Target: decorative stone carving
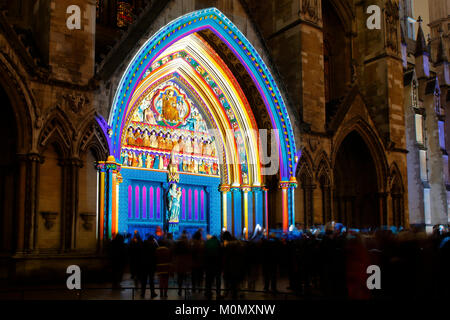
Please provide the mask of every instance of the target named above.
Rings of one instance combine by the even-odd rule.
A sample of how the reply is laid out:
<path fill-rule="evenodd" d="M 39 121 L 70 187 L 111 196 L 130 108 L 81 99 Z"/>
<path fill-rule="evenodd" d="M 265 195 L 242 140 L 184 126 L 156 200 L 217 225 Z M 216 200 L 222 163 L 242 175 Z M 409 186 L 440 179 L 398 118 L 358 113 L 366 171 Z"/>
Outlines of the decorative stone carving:
<path fill-rule="evenodd" d="M 84 95 L 75 93 L 73 94 L 67 94 L 63 95 L 63 98 L 66 104 L 69 108 L 71 110 L 75 113 L 79 113 L 84 107 L 86 105 L 89 103 L 89 99 Z"/>
<path fill-rule="evenodd" d="M 95 221 L 96 214 L 94 213 L 80 213 L 80 216 L 83 222 L 82 224 L 83 228 L 87 231 L 92 231 L 93 227 L 93 221 Z"/>
<path fill-rule="evenodd" d="M 320 144 L 320 140 L 316 137 L 309 137 L 308 140 L 308 144 L 310 148 L 311 151 L 314 152 L 315 152 L 317 148 Z"/>
<path fill-rule="evenodd" d="M 387 1 L 385 13 L 386 25 L 385 35 L 386 39 L 386 46 L 391 49 L 395 52 L 398 52 L 398 43 L 399 41 L 398 36 L 399 14 L 399 8 L 398 3 L 394 0 Z"/>
<path fill-rule="evenodd" d="M 321 13 L 320 1 L 318 0 L 302 0 L 301 8 L 300 9 L 303 16 L 309 20 L 316 22 L 321 18 L 320 11 Z"/>
<path fill-rule="evenodd" d="M 56 218 L 58 214 L 59 213 L 53 212 L 40 212 L 41 215 L 45 221 L 44 226 L 45 224 L 46 229 L 49 230 L 54 226 Z"/>

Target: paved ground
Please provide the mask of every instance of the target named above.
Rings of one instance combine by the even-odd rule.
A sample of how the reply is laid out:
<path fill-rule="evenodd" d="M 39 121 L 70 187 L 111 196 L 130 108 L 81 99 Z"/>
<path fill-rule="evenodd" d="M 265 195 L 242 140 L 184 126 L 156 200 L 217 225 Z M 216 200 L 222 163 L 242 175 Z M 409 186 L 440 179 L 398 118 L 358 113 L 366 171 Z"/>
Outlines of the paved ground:
<path fill-rule="evenodd" d="M 73 290 L 69 290 L 64 287 L 46 286 L 14 288 L 9 290 L 0 290 L 0 300 L 87 300 L 143 300 L 140 296 L 141 292 L 139 285 L 132 280 L 129 274 L 125 274 L 121 285 L 122 289 L 112 289 L 111 283 L 91 283 L 83 287 L 81 291 Z M 238 299 L 257 300 L 291 300 L 300 298 L 287 289 L 288 284 L 287 279 L 283 278 L 279 279 L 277 287 L 279 292 L 277 294 L 267 293 L 263 292 L 263 280 L 260 276 L 255 285 L 255 290 L 251 292 L 247 291 L 247 284 L 240 285 L 242 290 L 239 295 Z M 189 289 L 183 290 L 182 295 L 178 297 L 178 292 L 177 285 L 174 278 L 171 278 L 169 284 L 168 298 L 161 298 L 159 290 L 157 290 L 158 297 L 152 300 L 205 300 L 204 291 L 194 293 Z M 150 291 L 147 287 L 145 300 L 150 300 Z M 223 298 L 227 300 L 231 299 L 231 294 Z M 158 287 L 158 280 L 156 276 L 155 281 L 155 286 Z M 216 299 L 214 287 L 213 289 L 213 299 Z M 185 286 L 190 287 L 190 279 Z M 224 284 L 222 282 L 222 290 Z"/>

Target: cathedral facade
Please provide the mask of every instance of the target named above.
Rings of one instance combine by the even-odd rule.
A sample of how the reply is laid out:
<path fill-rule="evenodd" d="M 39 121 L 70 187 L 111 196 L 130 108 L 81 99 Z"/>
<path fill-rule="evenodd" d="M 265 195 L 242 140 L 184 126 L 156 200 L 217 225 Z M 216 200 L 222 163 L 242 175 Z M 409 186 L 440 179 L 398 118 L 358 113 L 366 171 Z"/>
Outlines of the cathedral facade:
<path fill-rule="evenodd" d="M 175 233 L 182 229 L 217 234 L 226 229 L 239 237 L 248 238 L 259 224 L 264 230 L 287 231 L 289 227 L 308 228 L 336 221 L 353 228 L 398 227 L 427 229 L 449 222 L 447 208 L 448 162 L 446 133 L 450 124 L 446 117 L 448 75 L 448 26 L 439 14 L 449 8 L 430 8 L 432 36 L 428 44 L 421 28 L 411 38 L 408 29 L 412 14 L 408 1 L 298 0 L 263 1 L 243 0 L 40 0 L 32 1 L 2 1 L 3 10 L 0 16 L 0 88 L 4 114 L 0 121 L 7 148 L 0 160 L 0 225 L 1 277 L 29 277 L 57 269 L 64 278 L 66 265 L 75 264 L 94 270 L 102 268 L 105 242 L 117 233 L 155 233 L 159 227 Z M 381 29 L 367 29 L 368 5 L 379 5 Z M 262 143 L 262 132 L 268 132 L 267 143 Z"/>

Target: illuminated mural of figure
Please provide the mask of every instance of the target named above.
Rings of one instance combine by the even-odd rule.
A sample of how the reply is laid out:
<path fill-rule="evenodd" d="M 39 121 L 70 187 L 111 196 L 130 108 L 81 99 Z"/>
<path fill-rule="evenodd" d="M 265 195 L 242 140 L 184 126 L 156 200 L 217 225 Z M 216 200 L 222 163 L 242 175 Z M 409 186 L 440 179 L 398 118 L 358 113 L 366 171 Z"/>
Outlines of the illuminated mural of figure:
<path fill-rule="evenodd" d="M 198 126 L 197 124 L 198 128 L 198 131 L 202 132 L 206 132 L 207 130 L 206 122 L 202 119 L 200 115 L 199 115 Z"/>
<path fill-rule="evenodd" d="M 212 174 L 214 175 L 218 175 L 218 165 L 215 161 L 212 166 Z"/>
<path fill-rule="evenodd" d="M 189 170 L 189 164 L 187 159 L 183 158 L 182 163 L 182 171 L 184 172 L 188 172 Z"/>
<path fill-rule="evenodd" d="M 188 165 L 188 170 L 186 171 L 193 173 L 194 171 L 194 161 L 195 160 L 191 159 Z"/>
<path fill-rule="evenodd" d="M 206 151 L 205 142 L 202 136 L 200 143 L 201 154 L 204 155 L 206 155 Z"/>
<path fill-rule="evenodd" d="M 138 157 L 138 167 L 143 167 L 143 160 L 142 153 L 140 153 Z"/>
<path fill-rule="evenodd" d="M 143 112 L 143 118 L 144 122 L 154 125 L 158 124 L 157 123 L 156 118 L 155 120 L 153 109 L 152 111 L 151 107 L 147 107 Z"/>
<path fill-rule="evenodd" d="M 165 139 L 165 150 L 169 150 L 171 151 L 173 147 L 173 142 L 171 136 L 171 135 L 172 134 L 168 133 Z"/>
<path fill-rule="evenodd" d="M 160 155 L 159 158 L 159 164 L 158 169 L 163 170 L 164 168 L 164 156 Z"/>
<path fill-rule="evenodd" d="M 207 162 L 205 165 L 205 173 L 209 175 L 212 173 L 211 170 L 211 166 L 210 162 Z"/>
<path fill-rule="evenodd" d="M 150 139 L 149 134 L 147 129 L 145 129 L 143 135 L 143 146 L 146 147 L 150 147 Z"/>
<path fill-rule="evenodd" d="M 170 161 L 170 157 L 166 156 L 164 156 L 163 161 L 163 169 L 167 169 Z"/>
<path fill-rule="evenodd" d="M 148 154 L 146 154 L 145 161 L 145 167 L 148 168 L 152 168 L 152 155 Z"/>
<path fill-rule="evenodd" d="M 168 213 L 167 218 L 166 216 L 168 222 L 179 222 L 180 202 L 181 194 L 181 188 L 177 188 L 177 186 L 174 182 L 169 189 L 168 196 Z"/>
<path fill-rule="evenodd" d="M 141 120 L 139 116 L 139 113 L 135 112 L 137 113 L 134 113 L 131 119 L 131 120 L 136 122 L 140 122 Z"/>
<path fill-rule="evenodd" d="M 203 166 L 204 166 L 203 161 L 201 161 L 198 166 L 198 173 L 204 173 Z"/>
<path fill-rule="evenodd" d="M 185 146 L 183 138 L 183 136 L 180 136 L 177 143 L 178 144 L 178 148 L 179 152 L 178 150 L 179 153 L 183 153 L 184 151 Z"/>
<path fill-rule="evenodd" d="M 168 172 L 169 170 L 168 177 L 168 181 L 171 182 L 179 182 L 178 165 L 176 158 L 174 153 L 172 153 L 170 159 L 170 161 L 168 165 Z"/>
<path fill-rule="evenodd" d="M 177 106 L 178 113 L 179 115 L 179 120 L 184 119 L 188 112 L 187 104 L 182 102 L 183 101 L 178 101 Z"/>
<path fill-rule="evenodd" d="M 194 159 L 194 171 L 192 172 L 197 173 L 199 172 L 199 161 L 196 159 Z"/>
<path fill-rule="evenodd" d="M 198 112 L 194 112 L 192 115 L 192 117 L 195 121 L 193 122 L 195 123 L 194 128 L 195 131 L 200 131 L 201 124 L 200 123 L 202 119 L 201 120 L 201 116 Z"/>
<path fill-rule="evenodd" d="M 134 133 L 135 139 L 135 145 L 138 146 L 142 146 L 143 144 L 143 140 L 141 134 L 141 129 L 139 128 L 137 128 L 135 134 Z"/>
<path fill-rule="evenodd" d="M 138 167 L 139 162 L 138 159 L 137 155 L 133 153 L 132 164 L 131 166 L 134 167 Z"/>
<path fill-rule="evenodd" d="M 177 107 L 177 97 L 175 96 L 175 92 L 176 91 L 168 89 L 163 95 L 162 100 L 162 115 L 164 119 L 170 121 L 175 122 L 179 122 L 180 118 Z"/>
<path fill-rule="evenodd" d="M 158 148 L 158 142 L 156 132 L 154 130 L 151 132 L 150 139 L 150 147 L 152 148 L 156 148 L 154 149 Z"/>
<path fill-rule="evenodd" d="M 121 157 L 122 159 L 122 164 L 126 166 L 128 165 L 128 155 L 126 151 L 122 151 Z"/>
<path fill-rule="evenodd" d="M 200 147 L 198 139 L 196 136 L 193 141 L 193 150 L 194 154 L 201 154 L 201 145 Z"/>
<path fill-rule="evenodd" d="M 193 150 L 192 146 L 192 142 L 191 137 L 188 136 L 186 139 L 184 148 L 184 152 L 187 154 L 192 154 Z"/>
<path fill-rule="evenodd" d="M 127 145 L 131 145 L 130 146 L 134 145 L 135 141 L 134 135 L 133 133 L 133 129 L 134 128 L 130 127 L 129 126 L 126 138 L 126 141 Z"/>
<path fill-rule="evenodd" d="M 155 169 L 159 169 L 160 160 L 160 156 L 158 155 L 156 155 L 154 161 L 153 168 Z"/>
<path fill-rule="evenodd" d="M 163 134 L 162 132 L 159 132 L 157 139 L 157 148 L 162 149 L 166 148 L 165 147 L 164 139 Z"/>
<path fill-rule="evenodd" d="M 180 148 L 177 138 L 176 140 L 175 136 L 172 142 L 173 143 L 172 152 L 178 153 L 180 152 Z"/>
<path fill-rule="evenodd" d="M 131 151 L 129 151 L 128 154 L 128 161 L 127 165 L 130 166 L 132 166 L 132 163 L 133 155 Z"/>
<path fill-rule="evenodd" d="M 210 156 L 215 157 L 216 153 L 215 150 L 215 146 L 211 140 L 209 143 L 211 150 Z"/>
<path fill-rule="evenodd" d="M 207 156 L 211 156 L 212 152 L 212 148 L 211 141 L 206 141 L 205 146 L 205 150 L 203 154 Z"/>

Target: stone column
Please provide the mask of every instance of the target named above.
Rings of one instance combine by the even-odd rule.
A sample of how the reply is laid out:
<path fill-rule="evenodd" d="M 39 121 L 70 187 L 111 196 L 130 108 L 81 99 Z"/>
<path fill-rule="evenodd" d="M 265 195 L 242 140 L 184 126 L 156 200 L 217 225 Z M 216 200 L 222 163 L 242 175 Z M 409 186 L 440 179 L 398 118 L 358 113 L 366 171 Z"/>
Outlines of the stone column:
<path fill-rule="evenodd" d="M 76 230 L 78 206 L 78 174 L 79 170 L 82 166 L 82 160 L 75 158 L 60 161 L 60 164 L 63 168 L 63 187 L 64 191 L 62 200 L 63 204 L 63 211 L 61 216 L 62 222 L 62 250 L 67 252 L 76 249 Z"/>
<path fill-rule="evenodd" d="M 266 231 L 266 235 L 268 235 L 269 231 L 268 212 L 268 188 L 264 186 L 265 187 L 262 187 L 263 193 L 263 197 L 264 197 L 263 201 L 264 207 L 263 205 L 264 219 L 264 227 Z"/>
<path fill-rule="evenodd" d="M 27 167 L 28 161 L 27 155 L 23 154 L 17 155 L 19 171 L 18 179 L 17 194 L 18 195 L 17 200 L 17 233 L 16 237 L 17 241 L 16 250 L 17 253 L 23 253 L 25 246 L 24 238 L 25 226 L 25 207 L 27 191 Z"/>
<path fill-rule="evenodd" d="M 106 187 L 105 189 L 106 175 L 105 173 L 106 169 L 104 160 L 97 163 L 98 177 L 98 213 L 99 211 L 98 218 L 98 250 L 101 252 L 103 249 L 103 240 L 106 238 L 105 231 L 107 228 L 105 227 L 106 205 L 105 201 L 106 199 L 105 193 Z"/>
<path fill-rule="evenodd" d="M 222 198 L 222 229 L 228 230 L 227 212 L 227 194 L 230 190 L 230 186 L 225 184 L 219 187 L 219 191 L 221 192 Z"/>
<path fill-rule="evenodd" d="M 243 186 L 241 188 L 243 195 L 243 199 L 244 221 L 245 235 L 244 233 L 245 239 L 248 239 L 248 229 L 249 225 L 248 208 L 248 194 L 250 191 L 251 190 L 249 186 Z"/>
<path fill-rule="evenodd" d="M 26 156 L 27 166 L 26 190 L 25 201 L 25 210 L 24 233 L 24 245 L 23 243 L 24 251 L 30 252 L 36 250 L 37 246 L 37 218 L 38 198 L 39 172 L 39 166 L 43 161 L 45 159 L 36 153 L 31 153 Z"/>
<path fill-rule="evenodd" d="M 289 219 L 288 204 L 288 196 L 289 182 L 285 182 L 281 181 L 279 185 L 280 190 L 281 188 L 282 194 L 282 229 L 285 234 L 288 230 Z"/>

